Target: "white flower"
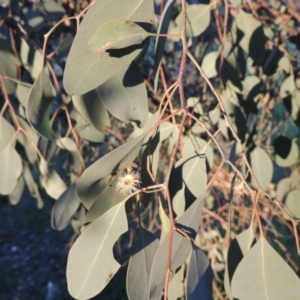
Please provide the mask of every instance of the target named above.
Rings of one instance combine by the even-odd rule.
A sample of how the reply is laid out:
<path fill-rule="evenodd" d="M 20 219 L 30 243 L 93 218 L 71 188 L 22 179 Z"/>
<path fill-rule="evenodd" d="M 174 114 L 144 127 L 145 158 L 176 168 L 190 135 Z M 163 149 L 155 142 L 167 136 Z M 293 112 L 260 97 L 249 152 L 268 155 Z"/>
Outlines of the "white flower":
<path fill-rule="evenodd" d="M 141 182 L 140 179 L 140 174 L 136 172 L 131 172 L 122 177 L 120 177 L 116 185 L 116 190 L 121 193 L 125 194 L 129 194 L 137 190 L 138 190 L 139 187 Z"/>

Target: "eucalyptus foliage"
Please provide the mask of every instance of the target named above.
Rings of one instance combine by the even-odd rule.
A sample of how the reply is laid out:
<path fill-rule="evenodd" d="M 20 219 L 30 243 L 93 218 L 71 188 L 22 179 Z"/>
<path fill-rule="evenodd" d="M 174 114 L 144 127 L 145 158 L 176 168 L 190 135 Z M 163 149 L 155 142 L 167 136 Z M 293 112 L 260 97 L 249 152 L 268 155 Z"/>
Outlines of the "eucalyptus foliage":
<path fill-rule="evenodd" d="M 121 235 L 129 231 L 134 232 L 126 280 L 127 295 L 130 300 L 159 299 L 249 299 L 300 300 L 300 282 L 296 272 L 300 253 L 297 226 L 300 214 L 299 134 L 300 118 L 299 35 L 300 17 L 292 6 L 285 7 L 276 0 L 264 5 L 251 1 L 229 1 L 204 4 L 193 1 L 114 0 L 96 0 L 86 4 L 45 0 L 27 8 L 26 2 L 4 1 L 0 23 L 0 194 L 8 197 L 11 205 L 18 205 L 26 185 L 39 210 L 44 206 L 44 193 L 54 199 L 51 217 L 52 229 L 62 230 L 71 224 L 78 237 L 70 250 L 66 272 L 69 292 L 74 299 L 90 299 L 101 292 L 122 266 L 112 252 Z M 289 230 L 295 239 L 293 246 L 285 246 L 289 241 L 278 238 L 281 230 Z"/>

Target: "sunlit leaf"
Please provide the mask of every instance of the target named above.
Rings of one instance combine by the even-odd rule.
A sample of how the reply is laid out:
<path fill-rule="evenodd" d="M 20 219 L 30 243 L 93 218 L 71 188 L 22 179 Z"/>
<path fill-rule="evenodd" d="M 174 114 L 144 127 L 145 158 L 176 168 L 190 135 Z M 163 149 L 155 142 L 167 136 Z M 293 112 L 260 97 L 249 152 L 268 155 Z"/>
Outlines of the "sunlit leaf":
<path fill-rule="evenodd" d="M 54 0 L 46 0 L 48 1 L 43 1 L 39 7 L 40 11 L 46 15 L 49 14 L 51 18 L 53 18 L 57 20 L 57 21 L 61 19 L 66 12 L 63 6 L 59 3 Z"/>
<path fill-rule="evenodd" d="M 56 94 L 55 90 L 48 76 L 44 70 L 42 70 L 33 85 L 27 102 L 27 106 L 26 110 L 27 118 L 30 123 L 37 132 L 45 137 L 49 139 L 52 139 L 56 136 L 51 128 L 49 121 L 50 117 L 50 107 L 53 100 Z"/>
<path fill-rule="evenodd" d="M 17 59 L 11 52 L 0 49 L 0 74 L 3 76 L 9 77 L 13 79 L 17 79 L 18 61 Z M 7 93 L 10 94 L 14 93 L 16 88 L 16 82 L 12 80 L 4 78 L 4 83 Z M 0 84 L 0 89 L 1 87 L 1 82 Z"/>
<path fill-rule="evenodd" d="M 4 195 L 8 195 L 12 193 L 16 187 L 17 185 L 18 179 L 21 174 L 22 170 L 22 162 L 20 157 L 15 148 L 9 145 L 7 145 L 0 153 L 0 164 L 1 168 L 0 177 L 0 194 Z"/>
<path fill-rule="evenodd" d="M 297 219 L 300 219 L 300 190 L 298 189 L 289 192 L 286 197 L 284 205 L 285 210 L 293 217 Z M 288 216 L 287 219 L 289 219 Z"/>
<path fill-rule="evenodd" d="M 155 235 L 141 227 L 138 233 L 133 250 L 133 254 L 130 259 L 129 262 L 126 281 L 127 293 L 129 299 L 132 300 L 148 299 L 148 289 L 151 267 L 153 260 L 159 244 L 159 242 L 155 236 Z"/>
<path fill-rule="evenodd" d="M 120 203 L 85 228 L 82 233 L 76 241 L 70 251 L 67 266 L 67 273 L 68 289 L 71 295 L 76 299 L 88 299 L 98 294 L 104 288 L 119 269 L 120 265 L 114 258 L 112 248 L 119 236 L 128 230 L 127 220 L 125 210 L 125 203 Z"/>
<path fill-rule="evenodd" d="M 80 202 L 76 189 L 76 185 L 72 184 L 67 188 L 54 204 L 51 214 L 51 224 L 52 228 L 58 230 L 62 230 L 69 224 L 72 217 L 78 209 Z"/>
<path fill-rule="evenodd" d="M 227 255 L 227 261 L 224 278 L 224 286 L 228 297 L 232 300 L 231 291 L 231 283 L 233 275 L 238 265 L 250 249 L 252 246 L 255 240 L 254 234 L 251 225 L 249 228 L 236 236 L 231 242 Z"/>
<path fill-rule="evenodd" d="M 36 50 L 33 46 L 27 43 L 27 41 L 23 38 L 21 38 L 21 42 L 20 57 L 22 64 L 25 68 L 30 74 L 33 79 L 36 80 L 40 74 L 41 72 L 41 67 L 43 64 L 42 53 L 40 50 Z"/>
<path fill-rule="evenodd" d="M 290 71 L 290 68 L 291 64 L 290 59 L 286 56 L 288 55 L 283 55 L 279 61 L 278 64 L 278 68 L 279 68 L 287 73 L 291 72 Z"/>
<path fill-rule="evenodd" d="M 206 300 L 213 299 L 212 283 L 213 281 L 213 273 L 208 259 L 204 253 L 199 247 L 193 246 L 192 254 L 190 259 L 188 271 L 187 280 L 186 296 L 187 300 L 202 300 L 200 299 Z"/>
<path fill-rule="evenodd" d="M 204 56 L 201 66 L 207 77 L 210 78 L 215 77 L 218 73 L 217 67 L 216 66 L 217 58 L 219 57 L 220 53 L 219 51 L 213 51 Z"/>
<path fill-rule="evenodd" d="M 28 136 L 25 136 L 23 132 L 19 132 L 18 135 L 17 139 L 19 143 L 21 143 L 24 148 L 27 157 L 29 162 L 33 164 L 37 161 L 38 155 L 35 148 L 34 149 L 34 144 L 36 147 L 39 139 L 39 136 L 35 130 L 28 124 L 27 120 L 24 119 L 19 116 L 18 117 L 19 123 L 26 132 Z"/>
<path fill-rule="evenodd" d="M 101 25 L 89 40 L 88 44 L 91 50 L 96 52 L 100 55 L 105 51 L 111 49 L 119 49 L 142 43 L 143 40 L 149 36 L 149 33 L 137 24 L 129 20 L 111 20 Z"/>
<path fill-rule="evenodd" d="M 279 155 L 276 155 L 275 158 L 276 164 L 282 167 L 289 167 L 296 164 L 298 160 L 299 156 L 299 148 L 295 141 L 291 141 L 291 145 L 290 150 L 287 156 L 285 157 L 284 158 Z M 281 148 L 285 146 L 281 144 Z"/>
<path fill-rule="evenodd" d="M 3 116 L 4 115 L 0 115 L 0 151 L 1 151 L 7 146 L 9 142 L 12 142 L 12 146 L 16 145 L 15 144 L 15 141 L 12 141 L 12 139 L 15 133 L 15 129 L 14 128 Z"/>
<path fill-rule="evenodd" d="M 259 147 L 255 147 L 255 148 L 250 154 L 250 161 L 252 169 L 257 180 L 262 189 L 265 190 L 271 181 L 273 174 L 273 165 L 272 161 L 267 153 L 263 149 Z M 252 177 L 251 182 L 253 186 L 257 185 Z"/>
<path fill-rule="evenodd" d="M 203 109 L 201 104 L 200 99 L 199 97 L 191 97 L 187 99 L 187 106 L 192 108 L 192 111 L 200 115 L 203 115 Z"/>
<path fill-rule="evenodd" d="M 236 25 L 238 30 L 232 33 L 236 34 L 235 38 L 235 42 L 239 43 L 242 49 L 254 59 L 258 59 L 262 58 L 266 50 L 264 46 L 266 39 L 261 22 L 257 19 L 250 13 L 245 12 L 241 9 L 238 13 L 235 19 Z"/>
<path fill-rule="evenodd" d="M 282 201 L 284 197 L 291 188 L 291 182 L 290 178 L 282 178 L 278 183 L 276 189 L 276 200 L 281 201 Z"/>
<path fill-rule="evenodd" d="M 18 82 L 17 84 L 16 91 L 16 95 L 19 101 L 22 105 L 24 107 L 26 107 L 28 98 L 31 90 L 32 89 L 32 85 L 27 83 L 22 82 Z"/>
<path fill-rule="evenodd" d="M 295 85 L 294 76 L 292 73 L 291 75 L 285 78 L 285 79 L 280 86 L 279 96 L 283 99 L 288 96 L 292 94 L 295 90 L 296 89 Z"/>
<path fill-rule="evenodd" d="M 176 272 L 176 273 L 172 279 L 169 283 L 168 294 L 168 299 L 171 300 L 176 300 L 184 295 L 184 277 L 185 265 L 183 265 L 180 269 L 180 270 Z"/>
<path fill-rule="evenodd" d="M 206 30 L 209 25 L 210 21 L 211 14 L 210 13 L 210 5 L 202 4 L 193 4 L 191 5 L 187 5 L 186 8 L 186 15 L 187 19 L 186 26 L 186 33 L 187 37 L 194 37 L 198 36 Z M 176 32 L 171 32 L 174 33 L 179 33 L 181 32 L 182 22 L 183 17 L 181 12 L 176 18 L 175 21 L 177 28 Z"/>
<path fill-rule="evenodd" d="M 76 35 L 69 54 L 64 75 L 64 86 L 67 92 L 72 95 L 81 95 L 99 86 L 112 76 L 122 69 L 138 56 L 142 50 L 144 43 L 121 49 L 118 49 L 104 52 L 100 55 L 90 49 L 88 43 L 97 30 L 105 23 L 112 20 L 128 20 L 137 23 L 142 23 L 145 30 L 150 31 L 153 18 L 153 0 L 134 0 L 130 1 L 108 0 L 98 1 L 89 9 L 80 25 L 80 29 Z"/>
<path fill-rule="evenodd" d="M 160 241 L 162 242 L 166 236 L 169 232 L 171 227 L 169 218 L 166 213 L 160 201 L 159 204 L 159 215 L 161 222 L 161 230 Z"/>
<path fill-rule="evenodd" d="M 265 299 L 279 300 L 286 299 L 298 299 L 300 294 L 300 282 L 298 277 L 280 256 L 262 236 L 255 245 L 251 249 L 239 264 L 232 278 L 232 294 L 234 298 L 246 300 L 260 299 L 264 300 Z"/>
<path fill-rule="evenodd" d="M 41 184 L 44 188 L 49 196 L 50 196 L 55 199 L 58 199 L 67 188 L 66 185 L 59 175 L 55 170 L 48 166 L 48 164 L 42 157 L 40 161 L 39 167 L 41 174 Z"/>
<path fill-rule="evenodd" d="M 204 153 L 208 162 L 210 168 L 214 167 L 213 166 L 214 154 L 212 147 L 208 143 L 208 142 L 202 139 L 195 136 L 188 136 L 184 138 L 184 152 L 186 155 L 196 151 L 196 152 L 200 154 Z"/>

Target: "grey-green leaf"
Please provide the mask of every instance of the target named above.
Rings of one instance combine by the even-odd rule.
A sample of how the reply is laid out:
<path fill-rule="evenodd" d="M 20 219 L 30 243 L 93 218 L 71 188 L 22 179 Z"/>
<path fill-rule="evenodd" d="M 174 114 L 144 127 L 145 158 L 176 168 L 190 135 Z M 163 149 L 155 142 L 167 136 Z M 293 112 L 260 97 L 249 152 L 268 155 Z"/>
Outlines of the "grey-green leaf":
<path fill-rule="evenodd" d="M 186 28 L 186 33 L 187 37 L 194 37 L 198 36 L 206 30 L 209 25 L 210 21 L 211 14 L 210 11 L 210 5 L 202 4 L 194 4 L 190 5 L 187 5 L 186 10 L 187 23 Z M 180 13 L 176 18 L 175 22 L 177 26 L 177 33 L 180 33 L 182 25 L 182 13 Z"/>
<path fill-rule="evenodd" d="M 0 153 L 0 164 L 1 168 L 0 177 L 0 194 L 4 195 L 8 195 L 12 193 L 17 185 L 18 179 L 21 174 L 22 170 L 22 162 L 20 157 L 15 148 L 9 145 L 7 145 Z"/>
<path fill-rule="evenodd" d="M 156 253 L 154 261 L 152 266 L 149 286 L 150 292 L 150 299 L 153 299 L 162 294 L 163 289 L 164 285 L 166 272 L 167 262 L 167 253 L 169 245 L 169 233 L 161 244 Z M 184 213 L 178 220 L 175 225 L 185 231 L 191 238 L 195 238 L 199 227 L 202 207 L 204 198 L 203 196 L 200 196 Z M 171 270 L 174 272 L 182 265 L 186 259 L 188 255 L 191 250 L 191 241 L 181 234 L 177 232 L 174 232 L 173 241 L 171 265 Z M 171 278 L 175 275 L 172 273 Z"/>
<path fill-rule="evenodd" d="M 206 300 L 213 299 L 213 292 L 212 287 L 213 277 L 213 273 L 208 259 L 202 250 L 196 246 L 193 246 L 193 248 L 190 260 L 187 277 L 186 298 L 188 300 Z"/>
<path fill-rule="evenodd" d="M 75 172 L 81 172 L 83 166 L 82 165 L 82 160 L 83 160 L 80 152 L 75 142 L 71 138 L 67 137 L 64 137 L 57 140 L 57 146 L 58 146 L 63 149 L 65 149 L 70 152 L 71 155 L 73 159 L 73 166 L 72 166 Z"/>
<path fill-rule="evenodd" d="M 27 120 L 26 120 L 19 116 L 17 116 L 18 119 L 20 124 L 30 138 L 30 139 L 26 136 L 25 136 L 23 132 L 19 132 L 18 135 L 17 139 L 19 143 L 23 146 L 27 156 L 28 160 L 31 164 L 35 163 L 38 157 L 38 155 L 32 144 L 37 145 L 39 137 L 39 136 L 35 130 L 28 124 Z"/>
<path fill-rule="evenodd" d="M 72 95 L 81 95 L 99 86 L 116 73 L 127 65 L 139 55 L 142 50 L 144 42 L 140 45 L 136 45 L 123 49 L 114 50 L 116 55 L 112 55 L 107 51 L 99 55 L 90 49 L 88 42 L 94 34 L 102 25 L 111 20 L 129 20 L 133 22 L 139 22 L 147 25 L 145 29 L 150 29 L 153 18 L 153 0 L 134 0 L 130 1 L 108 0 L 102 1 L 98 1 L 89 9 L 80 25 L 80 29 L 76 35 L 69 54 L 64 75 L 64 86 L 67 92 Z"/>
<path fill-rule="evenodd" d="M 52 209 L 51 218 L 51 224 L 52 228 L 58 230 L 62 230 L 67 227 L 68 223 L 69 224 L 72 217 L 78 209 L 80 202 L 76 189 L 76 185 L 72 184 L 67 188 L 55 203 Z"/>
<path fill-rule="evenodd" d="M 15 129 L 14 128 L 3 116 L 4 115 L 0 115 L 0 151 L 1 151 L 9 144 L 7 143 L 12 142 L 12 145 L 13 146 L 15 145 L 15 141 L 11 142 L 13 137 L 15 133 Z"/>
<path fill-rule="evenodd" d="M 276 300 L 280 300 L 284 299 L 291 300 L 295 300 L 299 299 L 300 291 L 300 280 L 296 274 L 262 236 L 255 245 L 251 249 L 239 264 L 234 274 L 232 281 L 232 294 L 234 298 L 246 300 L 260 299 L 265 300 L 269 299 Z"/>
<path fill-rule="evenodd" d="M 213 51 L 204 56 L 201 66 L 207 77 L 210 78 L 215 77 L 218 73 L 218 71 L 216 65 L 217 60 L 220 54 L 220 52 L 218 51 Z"/>
<path fill-rule="evenodd" d="M 26 110 L 27 118 L 30 123 L 37 132 L 43 136 L 49 139 L 54 139 L 55 135 L 51 127 L 49 122 L 50 116 L 50 107 L 53 100 L 56 94 L 55 90 L 48 76 L 43 69 L 38 76 L 32 87 L 27 103 L 27 108 Z"/>
<path fill-rule="evenodd" d="M 94 221 L 115 205 L 121 202 L 127 198 L 128 194 L 124 194 L 119 192 L 116 188 L 118 181 L 121 176 L 124 176 L 125 172 L 124 171 L 120 171 L 115 177 L 107 186 L 102 192 L 89 209 L 89 210 L 86 216 L 85 223 L 93 222 Z"/>
<path fill-rule="evenodd" d="M 116 171 L 119 169 L 123 169 L 133 162 L 141 148 L 144 139 L 148 132 L 146 132 L 122 145 L 107 154 L 94 163 L 83 172 L 77 183 L 77 191 L 82 201 L 91 204 L 95 201 L 102 191 L 99 181 L 103 178 L 109 175 L 114 171 Z M 150 124 L 154 121 L 155 115 L 147 121 Z M 147 128 L 147 125 L 144 127 Z"/>
<path fill-rule="evenodd" d="M 285 158 L 280 157 L 280 155 L 276 154 L 275 158 L 276 164 L 282 167 L 291 167 L 291 166 L 296 164 L 298 160 L 299 154 L 299 148 L 296 142 L 292 140 L 291 144 L 291 148 L 289 153 L 287 157 Z"/>
<path fill-rule="evenodd" d="M 177 216 L 181 216 L 185 209 L 186 205 L 190 205 L 195 199 L 205 191 L 207 183 L 206 168 L 205 156 L 194 151 L 189 153 L 179 160 L 175 165 L 175 167 L 172 171 L 170 181 L 170 193 L 173 198 L 173 208 Z"/>
<path fill-rule="evenodd" d="M 112 49 L 119 49 L 142 43 L 144 39 L 148 37 L 150 34 L 137 24 L 129 20 L 111 20 L 101 25 L 89 40 L 88 43 L 89 46 L 92 51 L 97 52 L 96 55 L 100 55 L 107 50 Z"/>
<path fill-rule="evenodd" d="M 289 192 L 286 197 L 284 207 L 289 214 L 295 218 L 300 219 L 300 190 L 298 189 Z"/>
<path fill-rule="evenodd" d="M 40 210 L 42 208 L 44 204 L 40 194 L 38 186 L 36 182 L 35 182 L 28 164 L 24 163 L 23 166 L 23 174 L 25 182 L 27 186 L 32 197 L 36 198 L 37 202 L 37 206 Z"/>
<path fill-rule="evenodd" d="M 158 71 L 161 64 L 161 60 L 164 52 L 165 43 L 167 38 L 165 37 L 167 36 L 159 36 L 159 35 L 156 37 L 155 50 L 154 64 L 153 68 L 155 76 L 154 83 L 154 89 L 156 92 L 157 88 L 158 80 L 159 76 L 159 72 Z M 166 34 L 168 31 L 168 29 L 171 17 L 171 13 L 173 9 L 174 4 L 174 0 L 168 0 L 164 7 L 158 27 L 157 32 L 159 34 Z"/>
<path fill-rule="evenodd" d="M 141 227 L 139 230 L 133 251 L 133 255 L 130 257 L 127 273 L 126 285 L 128 298 L 131 300 L 135 300 L 148 299 L 148 289 L 150 276 L 151 266 L 156 252 L 159 244 L 159 242 L 155 236 L 155 235 Z"/>
<path fill-rule="evenodd" d="M 25 182 L 23 176 L 21 175 L 18 179 L 18 181 L 16 186 L 12 193 L 11 193 L 8 195 L 9 201 L 11 205 L 17 205 L 21 199 L 24 190 L 25 184 Z"/>
<path fill-rule="evenodd" d="M 185 284 L 184 279 L 185 274 L 184 273 L 185 269 L 185 265 L 182 265 L 180 269 L 175 274 L 172 279 L 169 283 L 168 294 L 168 298 L 169 300 L 173 300 L 182 299 L 182 298 L 184 294 Z"/>
<path fill-rule="evenodd" d="M 64 182 L 59 175 L 55 170 L 48 166 L 48 162 L 41 158 L 41 160 L 39 166 L 41 174 L 41 184 L 44 188 L 49 196 L 50 196 L 55 199 L 59 199 L 59 198 L 67 188 Z"/>
<path fill-rule="evenodd" d="M 131 121 L 135 122 L 140 127 L 144 126 L 148 118 L 148 99 L 147 92 L 143 77 L 139 68 L 135 62 L 132 62 L 128 67 L 128 65 L 123 68 L 117 73 L 106 81 L 97 89 L 100 97 L 111 114 L 121 120 L 126 122 Z"/>
<path fill-rule="evenodd" d="M 252 246 L 255 239 L 253 231 L 251 225 L 248 229 L 242 232 L 235 237 L 231 242 L 227 255 L 227 261 L 224 278 L 224 286 L 228 297 L 232 300 L 231 286 L 230 284 L 234 273 L 238 265 L 243 258 Z"/>
<path fill-rule="evenodd" d="M 73 110 L 71 114 L 72 119 L 76 121 L 77 129 L 80 137 L 85 140 L 97 143 L 102 143 L 105 139 L 105 135 L 84 119 L 77 111 Z"/>
<path fill-rule="evenodd" d="M 85 228 L 71 249 L 69 254 L 67 266 L 67 273 L 68 289 L 71 295 L 76 299 L 88 299 L 98 294 L 104 288 L 119 269 L 120 265 L 114 258 L 112 249 L 114 244 L 121 234 L 128 230 L 127 220 L 125 210 L 125 203 L 122 202 L 114 207 L 101 217 Z"/>
<path fill-rule="evenodd" d="M 16 95 L 20 103 L 25 107 L 26 107 L 27 102 L 30 92 L 32 88 L 32 85 L 27 83 L 22 82 L 18 82 L 17 84 L 16 91 Z"/>
<path fill-rule="evenodd" d="M 203 139 L 199 138 L 196 136 L 190 135 L 192 136 L 188 136 L 184 137 L 184 152 L 186 155 L 196 151 L 197 153 L 201 154 L 205 154 L 209 167 L 212 168 L 213 166 L 214 157 L 214 153 L 212 147 L 208 143 L 208 142 Z"/>
<path fill-rule="evenodd" d="M 98 130 L 104 134 L 103 126 L 110 126 L 110 122 L 108 113 L 106 108 L 100 96 L 98 89 L 95 89 L 85 94 L 80 96 L 72 96 L 72 100 L 74 105 L 78 111 L 84 118 L 86 120 L 91 124 Z"/>
<path fill-rule="evenodd" d="M 0 49 L 0 74 L 3 76 L 11 77 L 13 79 L 17 79 L 18 61 L 17 59 L 11 52 Z M 4 78 L 4 82 L 7 93 L 10 94 L 14 93 L 16 88 L 16 82 L 12 80 Z M 0 87 L 1 89 L 1 85 L 0 83 Z"/>

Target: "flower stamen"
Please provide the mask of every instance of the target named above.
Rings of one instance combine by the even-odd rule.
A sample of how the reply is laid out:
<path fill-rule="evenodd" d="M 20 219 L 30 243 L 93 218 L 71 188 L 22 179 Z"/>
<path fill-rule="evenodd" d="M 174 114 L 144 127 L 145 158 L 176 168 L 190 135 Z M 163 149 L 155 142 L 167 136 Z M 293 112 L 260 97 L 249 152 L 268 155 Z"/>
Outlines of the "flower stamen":
<path fill-rule="evenodd" d="M 136 172 L 130 172 L 124 176 L 120 177 L 116 185 L 116 190 L 121 193 L 124 194 L 129 194 L 138 190 L 140 186 L 141 181 L 140 180 L 140 174 Z"/>

